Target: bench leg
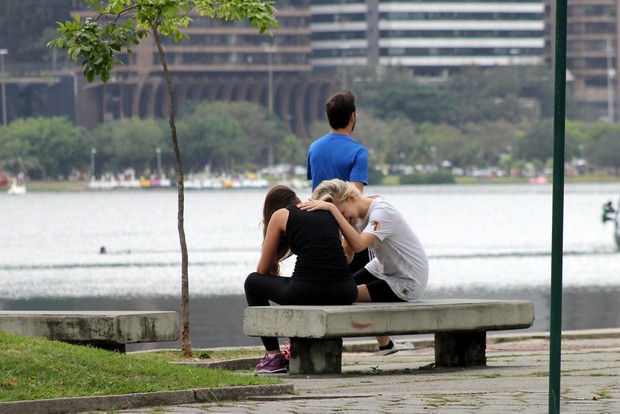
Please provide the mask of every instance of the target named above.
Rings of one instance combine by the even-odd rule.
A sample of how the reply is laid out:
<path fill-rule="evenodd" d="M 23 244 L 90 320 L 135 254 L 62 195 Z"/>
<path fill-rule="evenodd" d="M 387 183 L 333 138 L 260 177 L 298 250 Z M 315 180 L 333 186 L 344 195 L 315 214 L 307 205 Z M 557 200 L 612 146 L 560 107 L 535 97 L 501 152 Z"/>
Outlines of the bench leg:
<path fill-rule="evenodd" d="M 342 338 L 330 339 L 290 338 L 291 348 L 291 356 L 289 362 L 289 374 L 337 374 L 341 373 L 342 354 L 342 347 L 343 343 Z"/>
<path fill-rule="evenodd" d="M 486 331 L 480 332 L 447 332 L 435 333 L 435 364 L 439 367 L 462 367 L 480 365 L 486 365 Z"/>

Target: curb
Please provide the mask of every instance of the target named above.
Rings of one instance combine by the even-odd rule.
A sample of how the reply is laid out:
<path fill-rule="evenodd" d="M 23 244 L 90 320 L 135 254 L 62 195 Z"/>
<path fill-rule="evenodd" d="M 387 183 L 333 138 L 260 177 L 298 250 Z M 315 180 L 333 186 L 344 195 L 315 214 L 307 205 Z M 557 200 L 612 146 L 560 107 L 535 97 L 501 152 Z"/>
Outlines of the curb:
<path fill-rule="evenodd" d="M 550 340 L 550 332 L 546 331 L 538 332 L 517 332 L 505 333 L 507 332 L 496 333 L 492 331 L 488 331 L 486 340 L 487 344 L 493 344 L 511 342 L 518 342 L 530 340 Z M 599 329 L 573 330 L 562 331 L 561 336 L 561 340 L 581 339 L 620 338 L 620 328 L 603 328 Z M 343 352 L 376 352 L 378 349 L 375 341 L 359 340 L 349 340 L 343 344 Z M 434 347 L 434 336 L 425 336 L 420 338 L 406 339 L 406 342 L 411 342 L 415 348 Z"/>
<path fill-rule="evenodd" d="M 255 357 L 253 358 L 241 358 L 232 360 L 228 360 L 213 362 L 173 362 L 173 364 L 178 365 L 190 366 L 197 368 L 220 369 L 233 371 L 240 370 L 254 369 L 256 365 L 261 361 L 261 357 Z"/>
<path fill-rule="evenodd" d="M 173 391 L 87 397 L 71 397 L 67 398 L 9 402 L 0 403 L 0 414 L 55 414 L 118 410 L 155 406 L 159 406 L 241 400 L 250 397 L 258 397 L 289 394 L 293 392 L 294 388 L 292 384 L 276 384 L 272 385 L 240 386 Z"/>
<path fill-rule="evenodd" d="M 260 361 L 260 357 L 255 358 L 243 358 L 214 362 L 175 362 L 175 364 L 192 366 L 198 368 L 219 369 L 232 370 L 230 371 L 253 369 L 256 364 Z M 487 344 L 495 344 L 513 342 L 520 342 L 530 340 L 550 340 L 550 332 L 542 331 L 544 332 L 523 332 L 501 333 L 487 332 Z M 562 339 L 588 339 L 611 338 L 620 338 L 620 328 L 607 328 L 603 329 L 562 331 Z M 378 350 L 376 341 L 363 339 L 348 339 L 343 344 L 343 353 L 359 353 L 364 352 L 373 353 Z M 424 336 L 419 338 L 406 339 L 406 342 L 410 342 L 414 345 L 414 349 L 421 348 L 434 347 L 434 336 Z M 225 348 L 208 348 L 209 349 L 235 349 L 227 347 Z M 241 348 L 252 348 L 250 347 L 238 347 Z M 262 350 L 262 347 L 255 347 Z"/>

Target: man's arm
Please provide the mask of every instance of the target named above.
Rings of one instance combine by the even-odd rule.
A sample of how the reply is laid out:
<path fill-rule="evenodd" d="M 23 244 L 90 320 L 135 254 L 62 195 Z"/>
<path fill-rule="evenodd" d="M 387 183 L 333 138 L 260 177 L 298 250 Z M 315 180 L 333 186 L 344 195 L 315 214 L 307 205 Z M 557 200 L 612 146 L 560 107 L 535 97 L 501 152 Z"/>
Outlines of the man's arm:
<path fill-rule="evenodd" d="M 364 184 L 365 183 L 359 182 L 352 182 L 359 191 L 363 194 Z"/>
<path fill-rule="evenodd" d="M 355 157 L 354 164 L 349 174 L 348 181 L 354 184 L 359 191 L 363 194 L 363 189 L 364 185 L 368 183 L 369 167 L 368 152 L 366 148 L 362 146 L 362 149 L 357 153 Z"/>

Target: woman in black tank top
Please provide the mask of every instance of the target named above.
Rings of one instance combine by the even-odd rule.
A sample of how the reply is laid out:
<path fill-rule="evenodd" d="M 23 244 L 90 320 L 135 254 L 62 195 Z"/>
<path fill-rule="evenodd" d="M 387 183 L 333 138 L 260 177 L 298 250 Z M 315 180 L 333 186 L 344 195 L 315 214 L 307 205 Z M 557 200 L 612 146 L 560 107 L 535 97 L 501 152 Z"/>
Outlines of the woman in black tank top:
<path fill-rule="evenodd" d="M 244 286 L 246 298 L 249 306 L 270 306 L 270 301 L 283 305 L 351 305 L 357 298 L 357 288 L 348 265 L 341 242 L 338 224 L 331 213 L 323 211 L 315 211 L 311 212 L 299 210 L 296 206 L 300 201 L 294 191 L 285 186 L 274 186 L 266 195 L 263 212 L 263 243 L 261 256 L 256 271 L 247 277 Z M 281 372 L 273 369 L 273 356 L 281 355 L 278 339 L 274 337 L 262 337 L 262 341 L 268 354 L 257 367 L 258 372 Z M 279 263 L 294 253 L 297 257 L 292 277 L 284 277 L 280 275 Z M 279 361 L 274 367 L 280 367 Z"/>

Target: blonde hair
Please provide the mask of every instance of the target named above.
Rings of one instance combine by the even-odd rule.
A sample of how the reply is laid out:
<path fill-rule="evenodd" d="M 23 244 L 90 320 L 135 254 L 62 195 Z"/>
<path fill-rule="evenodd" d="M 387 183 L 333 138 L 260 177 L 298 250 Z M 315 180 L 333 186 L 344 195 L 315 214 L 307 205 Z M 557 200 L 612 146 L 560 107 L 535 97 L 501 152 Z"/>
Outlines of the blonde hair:
<path fill-rule="evenodd" d="M 318 185 L 313 192 L 311 197 L 312 199 L 330 202 L 334 204 L 339 205 L 353 195 L 357 199 L 361 197 L 360 191 L 356 188 L 354 184 L 338 179 L 333 179 L 331 180 L 325 180 Z"/>

